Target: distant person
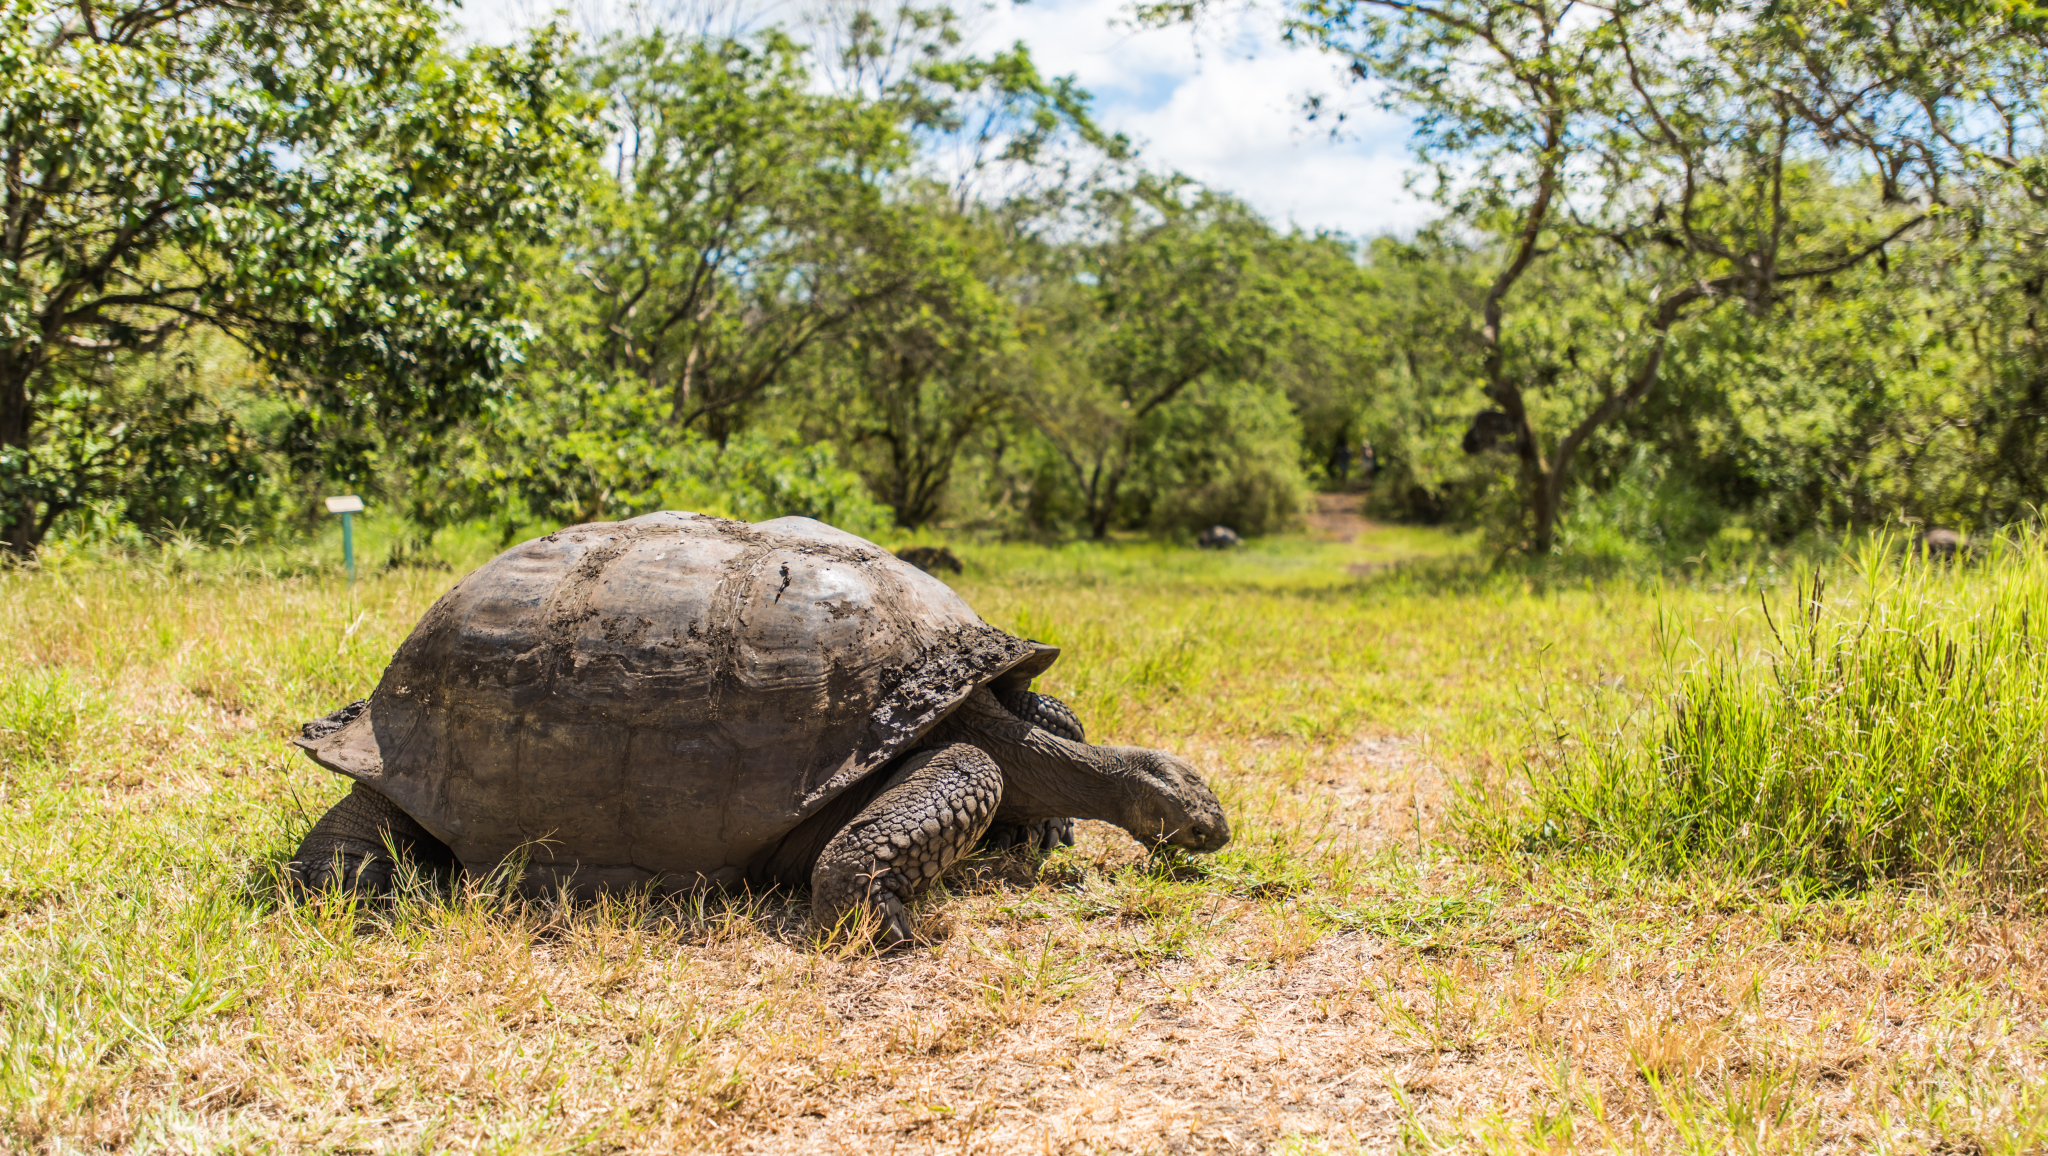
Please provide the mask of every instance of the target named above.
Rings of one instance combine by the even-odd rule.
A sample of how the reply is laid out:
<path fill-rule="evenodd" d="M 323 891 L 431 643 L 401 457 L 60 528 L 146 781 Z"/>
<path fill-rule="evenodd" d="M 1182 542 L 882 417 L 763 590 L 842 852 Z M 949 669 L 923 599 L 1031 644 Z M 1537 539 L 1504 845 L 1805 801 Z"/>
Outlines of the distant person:
<path fill-rule="evenodd" d="M 1369 441 L 1361 441 L 1358 458 L 1361 480 L 1370 484 L 1377 467 L 1375 451 Z"/>
<path fill-rule="evenodd" d="M 1341 438 L 1337 441 L 1335 450 L 1329 462 L 1329 472 L 1333 480 L 1341 484 L 1348 480 L 1352 457 L 1350 448 L 1347 441 Z"/>

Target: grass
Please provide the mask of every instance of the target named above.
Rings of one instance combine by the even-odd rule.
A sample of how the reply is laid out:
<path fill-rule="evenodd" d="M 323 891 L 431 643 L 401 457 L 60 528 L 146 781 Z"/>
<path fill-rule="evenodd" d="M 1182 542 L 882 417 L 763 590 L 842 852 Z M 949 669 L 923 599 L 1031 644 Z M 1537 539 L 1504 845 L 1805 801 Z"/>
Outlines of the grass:
<path fill-rule="evenodd" d="M 343 785 L 285 747 L 295 725 L 359 694 L 453 572 L 371 568 L 351 590 L 314 554 L 172 550 L 0 574 L 0 1148 L 25 1151 L 662 1152 L 683 1150 L 1238 1151 L 2034 1151 L 2048 1143 L 2041 1023 L 2048 1004 L 2048 921 L 2028 893 L 1980 876 L 1976 860 L 1831 886 L 1732 853 L 1663 858 L 1617 846 L 1623 820 L 1546 786 L 1624 780 L 1669 741 L 1667 693 L 1723 677 L 1746 711 L 1779 710 L 1760 654 L 1796 652 L 1805 627 L 1762 619 L 1755 578 L 1792 602 L 1791 576 L 1758 571 L 1700 582 L 1566 581 L 1553 574 L 1487 574 L 1454 538 L 1371 528 L 1348 542 L 1285 538 L 1221 556 L 1157 546 L 960 546 L 971 567 L 955 584 L 989 620 L 1066 648 L 1044 684 L 1079 708 L 1094 736 L 1180 750 L 1212 775 L 1238 836 L 1219 856 L 1161 864 L 1100 824 L 1037 870 L 1015 858 L 973 860 L 918 909 L 920 948 L 886 957 L 811 941 L 802 896 L 710 896 L 669 904 L 630 895 L 586 906 L 510 900 L 493 879 L 414 880 L 393 904 L 358 908 L 280 902 L 275 868 Z M 1980 638 L 2010 572 L 1990 569 L 1914 586 L 1946 638 Z M 1776 767 L 1808 766 L 1841 729 L 1796 735 L 1768 713 L 1725 734 L 1796 737 Z M 1880 599 L 1843 568 L 1817 655 Z M 2028 670 L 2015 658 L 1980 675 L 2000 704 Z M 1560 816 L 1581 824 L 1576 844 L 1526 838 Z"/>
<path fill-rule="evenodd" d="M 2008 541 L 1967 575 L 1943 564 L 1901 560 L 1895 544 L 1874 542 L 1840 574 L 1840 591 L 1821 570 L 1758 606 L 1769 633 L 1702 644 L 1682 621 L 1665 621 L 1662 689 L 1669 703 L 1648 726 L 1617 726 L 1600 712 L 1587 711 L 1534 766 L 1531 800 L 1505 809 L 1496 838 L 1553 849 L 1590 849 L 1669 872 L 1708 862 L 1746 878 L 1788 880 L 1825 888 L 1862 888 L 1879 879 L 1924 880 L 1951 873 L 2022 897 L 2040 889 L 2048 861 L 2048 652 L 2040 632 L 2048 619 L 2048 551 L 2039 539 Z"/>

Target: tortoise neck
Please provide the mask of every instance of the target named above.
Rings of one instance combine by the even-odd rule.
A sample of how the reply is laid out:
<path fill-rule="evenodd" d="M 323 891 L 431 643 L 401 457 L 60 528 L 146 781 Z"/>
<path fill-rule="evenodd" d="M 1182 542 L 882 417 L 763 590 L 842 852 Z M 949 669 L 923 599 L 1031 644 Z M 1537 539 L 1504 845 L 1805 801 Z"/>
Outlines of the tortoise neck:
<path fill-rule="evenodd" d="M 1053 818 L 1080 818 L 1107 821 L 1130 830 L 1134 819 L 1134 777 L 1125 765 L 1124 748 L 1095 746 L 1066 740 L 1015 717 L 986 689 L 977 690 L 933 730 L 927 743 L 965 742 L 985 750 L 1003 771 L 1004 785 L 997 821 L 1007 823 L 1034 823 Z"/>

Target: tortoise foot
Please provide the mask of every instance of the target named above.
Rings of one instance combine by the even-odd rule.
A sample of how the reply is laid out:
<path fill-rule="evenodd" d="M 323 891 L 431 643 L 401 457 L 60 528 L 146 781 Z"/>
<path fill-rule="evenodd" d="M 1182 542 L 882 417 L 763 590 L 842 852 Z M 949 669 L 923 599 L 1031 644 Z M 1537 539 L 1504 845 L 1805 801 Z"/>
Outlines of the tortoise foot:
<path fill-rule="evenodd" d="M 332 892 L 368 897 L 389 894 L 395 887 L 397 865 L 382 845 L 352 840 L 338 840 L 329 845 L 325 856 L 308 856 L 302 847 L 301 857 L 285 863 L 286 877 L 294 890 L 308 896 Z"/>
<path fill-rule="evenodd" d="M 334 804 L 308 834 L 291 861 L 284 865 L 288 884 L 304 896 L 332 892 L 362 896 L 388 895 L 395 888 L 399 855 L 427 862 L 453 863 L 453 856 L 447 848 L 387 798 L 358 783 L 347 797 Z"/>

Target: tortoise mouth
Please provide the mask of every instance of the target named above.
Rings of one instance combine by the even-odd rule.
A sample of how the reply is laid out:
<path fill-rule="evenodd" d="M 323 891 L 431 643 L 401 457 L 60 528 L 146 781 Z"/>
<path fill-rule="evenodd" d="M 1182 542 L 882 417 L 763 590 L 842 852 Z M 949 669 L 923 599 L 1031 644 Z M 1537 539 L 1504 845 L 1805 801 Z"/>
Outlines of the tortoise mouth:
<path fill-rule="evenodd" d="M 1145 840 L 1155 851 L 1174 850 L 1192 853 L 1214 853 L 1229 843 L 1231 836 L 1226 825 L 1203 822 L 1191 822 L 1169 832 Z"/>
<path fill-rule="evenodd" d="M 1128 825 L 1125 830 L 1153 853 L 1214 853 L 1230 843 L 1231 831 L 1218 806 L 1215 814 L 1185 819 L 1172 824 L 1155 820 Z"/>
<path fill-rule="evenodd" d="M 1180 837 L 1173 841 L 1173 845 L 1198 853 L 1212 853 L 1227 845 L 1231 837 L 1226 825 L 1219 830 L 1205 823 L 1193 823 L 1176 834 Z"/>

